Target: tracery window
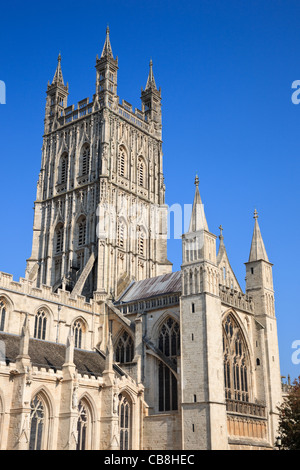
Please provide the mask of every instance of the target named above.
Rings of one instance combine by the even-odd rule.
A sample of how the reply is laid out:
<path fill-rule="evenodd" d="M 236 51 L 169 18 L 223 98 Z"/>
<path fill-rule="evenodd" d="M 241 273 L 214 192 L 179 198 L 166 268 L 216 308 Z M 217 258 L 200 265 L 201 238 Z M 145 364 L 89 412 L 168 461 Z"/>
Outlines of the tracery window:
<path fill-rule="evenodd" d="M 45 405 L 40 395 L 38 393 L 31 402 L 30 427 L 30 431 L 29 450 L 43 450 L 44 446 L 45 430 L 46 421 L 45 423 L 45 413 L 46 415 Z"/>
<path fill-rule="evenodd" d="M 134 355 L 134 343 L 132 337 L 125 331 L 124 331 L 119 340 L 116 347 L 116 352 L 115 354 L 116 358 L 116 362 L 125 363 L 127 363 L 132 362 Z"/>
<path fill-rule="evenodd" d="M 78 432 L 77 445 L 76 450 L 87 450 L 88 446 L 88 435 L 89 417 L 88 410 L 83 400 L 82 402 L 82 399 L 79 403 L 78 407 L 78 411 L 77 432 Z"/>
<path fill-rule="evenodd" d="M 224 364 L 225 395 L 226 399 L 248 402 L 249 400 L 249 356 L 247 347 L 239 325 L 232 315 L 229 314 L 223 324 L 223 342 Z"/>
<path fill-rule="evenodd" d="M 83 324 L 80 320 L 76 320 L 73 326 L 74 343 L 74 347 L 80 349 L 82 348 L 83 332 Z"/>
<path fill-rule="evenodd" d="M 35 316 L 34 333 L 34 338 L 38 339 L 45 340 L 46 336 L 47 318 L 46 314 L 43 310 L 39 310 Z"/>
<path fill-rule="evenodd" d="M 121 394 L 119 396 L 119 405 L 118 409 L 119 417 L 120 441 L 120 450 L 130 450 L 131 430 L 131 408 L 129 403 L 126 397 Z"/>
<path fill-rule="evenodd" d="M 4 331 L 6 315 L 6 311 L 7 311 L 5 302 L 1 299 L 0 300 L 0 331 Z"/>
<path fill-rule="evenodd" d="M 159 411 L 163 411 L 178 410 L 177 384 L 177 380 L 175 376 L 167 365 L 160 361 L 158 369 L 159 395 Z M 160 332 L 158 344 L 159 350 L 176 365 L 177 363 L 177 358 L 180 354 L 180 333 L 179 324 L 173 319 L 169 317 L 162 326 Z"/>

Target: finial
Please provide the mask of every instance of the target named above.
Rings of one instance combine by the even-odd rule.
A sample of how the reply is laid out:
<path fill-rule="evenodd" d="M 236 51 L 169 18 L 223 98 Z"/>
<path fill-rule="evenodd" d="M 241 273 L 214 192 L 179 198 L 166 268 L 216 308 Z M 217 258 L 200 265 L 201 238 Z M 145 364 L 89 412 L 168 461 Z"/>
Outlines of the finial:
<path fill-rule="evenodd" d="M 106 33 L 108 36 L 110 32 L 109 25 L 107 25 L 106 32 Z"/>
<path fill-rule="evenodd" d="M 256 219 L 257 221 L 258 217 L 258 213 L 256 209 L 255 208 L 254 215 L 254 219 Z"/>
<path fill-rule="evenodd" d="M 196 175 L 195 180 L 195 184 L 198 188 L 199 184 L 199 179 L 197 174 Z"/>
<path fill-rule="evenodd" d="M 61 53 L 59 52 L 58 58 L 58 62 L 61 62 Z"/>
<path fill-rule="evenodd" d="M 224 238 L 223 235 L 223 229 L 222 225 L 219 226 L 220 234 L 219 238 L 220 240 Z"/>

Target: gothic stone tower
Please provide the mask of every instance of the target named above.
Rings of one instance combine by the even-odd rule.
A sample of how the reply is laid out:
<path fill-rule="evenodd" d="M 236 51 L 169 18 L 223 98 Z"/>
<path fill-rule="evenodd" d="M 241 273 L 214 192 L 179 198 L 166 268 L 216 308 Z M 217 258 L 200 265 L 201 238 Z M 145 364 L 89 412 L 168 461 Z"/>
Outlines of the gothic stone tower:
<path fill-rule="evenodd" d="M 146 87 L 141 96 L 142 110 L 134 109 L 124 99 L 120 105 L 117 93 L 118 58 L 114 59 L 107 27 L 106 38 L 101 57 L 96 59 L 96 91 L 91 102 L 88 98 L 81 100 L 76 107 L 67 105 L 69 87 L 64 85 L 60 54 L 52 84 L 48 83 L 41 167 L 36 196 L 33 234 L 32 253 L 27 263 L 26 277 L 38 287 L 44 284 L 52 286 L 54 291 L 60 288 L 90 297 L 96 292 L 116 296 L 134 279 L 138 280 L 166 273 L 171 271 L 171 263 L 167 260 L 166 227 L 167 214 L 162 160 L 161 91 L 157 89 L 153 75 L 152 60 Z"/>
<path fill-rule="evenodd" d="M 198 178 L 196 178 L 196 189 L 189 231 L 183 236 L 182 247 L 183 251 L 182 268 L 182 292 L 180 306 L 181 343 L 181 368 L 182 446 L 183 450 L 200 449 L 227 449 L 228 443 L 223 372 L 221 301 L 219 295 L 218 272 L 216 253 L 216 236 L 209 231 L 198 187 Z"/>

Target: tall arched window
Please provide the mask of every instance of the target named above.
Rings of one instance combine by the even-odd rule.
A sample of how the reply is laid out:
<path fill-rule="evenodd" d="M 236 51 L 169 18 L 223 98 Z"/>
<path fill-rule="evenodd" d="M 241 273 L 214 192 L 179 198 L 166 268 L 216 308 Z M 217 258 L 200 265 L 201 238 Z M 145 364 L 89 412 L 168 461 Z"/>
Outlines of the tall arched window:
<path fill-rule="evenodd" d="M 90 152 L 90 148 L 88 144 L 85 144 L 82 150 L 81 161 L 81 168 L 80 175 L 83 176 L 88 175 L 89 173 L 89 168 Z"/>
<path fill-rule="evenodd" d="M 55 233 L 55 249 L 56 253 L 60 253 L 63 251 L 64 239 L 64 229 L 63 224 L 60 223 L 56 228 Z"/>
<path fill-rule="evenodd" d="M 83 324 L 81 320 L 76 320 L 73 326 L 74 343 L 74 347 L 80 349 L 82 348 L 83 340 L 84 325 Z"/>
<path fill-rule="evenodd" d="M 138 255 L 142 256 L 142 257 L 146 256 L 146 237 L 145 233 L 143 229 L 139 229 L 138 231 L 137 229 L 137 249 Z"/>
<path fill-rule="evenodd" d="M 47 319 L 47 315 L 46 314 L 43 310 L 39 310 L 36 314 L 35 316 L 34 333 L 34 338 L 38 339 L 45 340 L 46 336 Z"/>
<path fill-rule="evenodd" d="M 223 341 L 224 365 L 225 395 L 226 399 L 248 402 L 249 400 L 249 371 L 250 367 L 248 350 L 241 330 L 233 315 L 229 314 L 226 318 L 223 324 Z"/>
<path fill-rule="evenodd" d="M 67 182 L 68 168 L 68 156 L 67 154 L 63 154 L 60 161 L 60 183 L 62 184 Z"/>
<path fill-rule="evenodd" d="M 164 411 L 177 410 L 178 406 L 177 387 L 177 379 L 171 371 L 169 367 L 160 361 L 159 364 L 159 411 Z M 161 352 L 171 360 L 176 366 L 177 362 L 177 358 L 180 354 L 180 333 L 179 324 L 173 319 L 170 316 L 164 323 L 161 328 L 159 337 L 158 346 Z"/>
<path fill-rule="evenodd" d="M 116 349 L 115 355 L 116 357 L 116 362 L 125 363 L 127 363 L 132 362 L 134 355 L 134 343 L 131 336 L 125 331 L 124 332 L 121 336 L 117 344 Z"/>
<path fill-rule="evenodd" d="M 120 248 L 125 248 L 126 244 L 127 235 L 127 231 L 125 223 L 121 220 L 120 220 L 118 224 L 117 243 Z"/>
<path fill-rule="evenodd" d="M 41 395 L 42 394 L 37 394 L 31 401 L 30 427 L 29 450 L 46 450 L 47 446 L 47 436 L 48 418 L 47 407 Z"/>
<path fill-rule="evenodd" d="M 119 150 L 118 167 L 118 172 L 119 176 L 126 177 L 127 175 L 127 155 L 125 149 L 122 147 L 121 146 Z"/>
<path fill-rule="evenodd" d="M 142 158 L 139 158 L 138 165 L 138 172 L 137 177 L 139 187 L 140 186 L 145 187 L 145 164 Z"/>
<path fill-rule="evenodd" d="M 86 219 L 85 217 L 81 217 L 78 221 L 78 246 L 84 246 L 86 243 Z"/>
<path fill-rule="evenodd" d="M 5 302 L 1 299 L 0 300 L 0 331 L 4 331 L 5 326 L 6 314 L 7 310 Z"/>
<path fill-rule="evenodd" d="M 77 427 L 78 437 L 76 450 L 90 450 L 90 427 L 91 423 L 89 410 L 87 405 L 84 400 L 80 400 L 78 407 L 78 416 Z"/>
<path fill-rule="evenodd" d="M 131 407 L 126 397 L 121 394 L 119 396 L 119 405 L 118 409 L 119 417 L 120 442 L 120 450 L 129 450 L 131 445 Z"/>

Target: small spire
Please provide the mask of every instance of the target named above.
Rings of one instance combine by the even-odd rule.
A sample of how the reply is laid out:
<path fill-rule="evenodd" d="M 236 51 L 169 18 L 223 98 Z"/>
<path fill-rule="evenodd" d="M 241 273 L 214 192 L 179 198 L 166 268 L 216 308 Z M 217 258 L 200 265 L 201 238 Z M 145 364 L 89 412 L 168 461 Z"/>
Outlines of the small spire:
<path fill-rule="evenodd" d="M 189 232 L 195 232 L 203 229 L 208 231 L 208 226 L 205 215 L 204 210 L 204 206 L 201 199 L 199 189 L 199 179 L 197 175 L 196 176 L 195 181 L 195 185 L 196 187 L 193 205 L 191 219 L 190 221 Z"/>
<path fill-rule="evenodd" d="M 258 222 L 258 213 L 256 209 L 255 209 L 253 218 L 255 219 L 254 231 L 253 234 L 250 253 L 249 260 L 249 262 L 256 261 L 260 260 L 269 261 L 264 244 Z"/>
<path fill-rule="evenodd" d="M 150 88 L 152 88 L 157 89 L 154 77 L 153 70 L 153 62 L 151 58 L 149 66 L 149 73 L 145 89 L 146 90 Z"/>
<path fill-rule="evenodd" d="M 57 61 L 58 61 L 58 64 L 55 73 L 52 83 L 53 84 L 59 84 L 64 85 L 64 83 L 61 66 L 61 53 L 59 53 Z"/>
<path fill-rule="evenodd" d="M 106 33 L 106 37 L 104 45 L 101 56 L 101 58 L 108 57 L 114 58 L 113 57 L 112 48 L 111 46 L 109 34 L 110 34 L 110 30 L 108 25 L 107 24 Z"/>

